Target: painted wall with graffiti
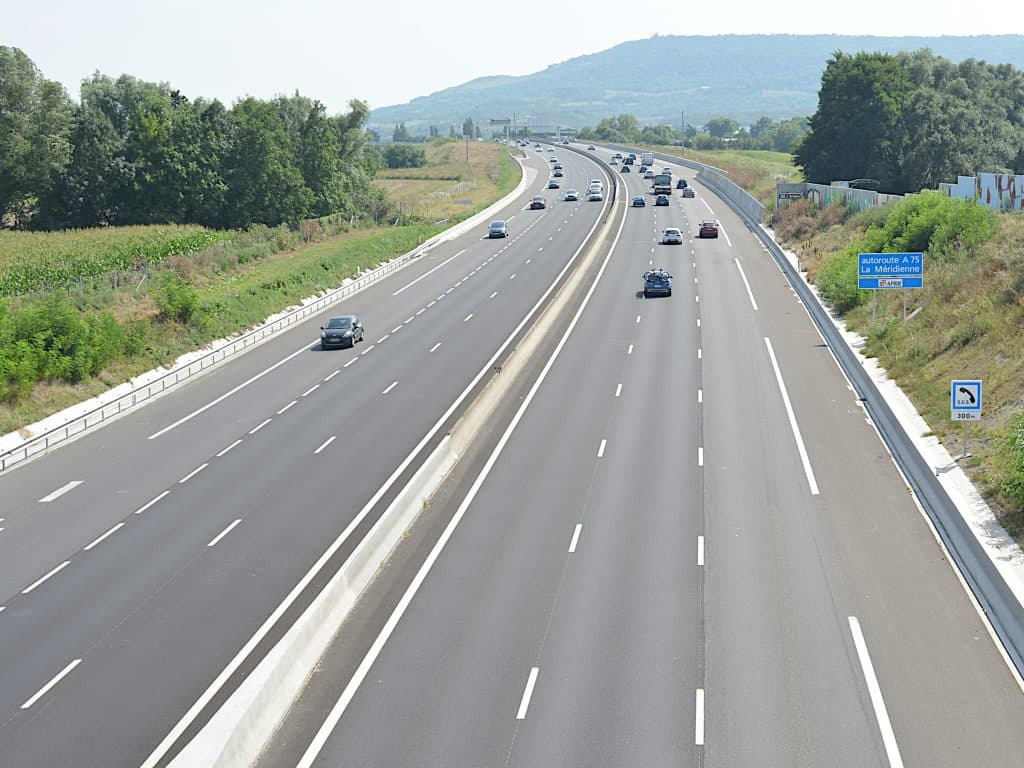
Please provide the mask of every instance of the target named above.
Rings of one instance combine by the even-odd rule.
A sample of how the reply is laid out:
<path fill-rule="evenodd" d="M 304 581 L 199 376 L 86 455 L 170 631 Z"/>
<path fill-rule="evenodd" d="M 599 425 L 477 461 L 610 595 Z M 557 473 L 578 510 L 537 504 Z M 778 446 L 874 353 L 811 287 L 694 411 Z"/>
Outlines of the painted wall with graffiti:
<path fill-rule="evenodd" d="M 1024 175 L 997 173 L 982 173 L 975 176 L 959 176 L 956 184 L 940 184 L 940 188 L 952 197 L 968 200 L 975 200 L 986 207 L 996 210 L 1021 212 L 1024 201 Z"/>
<path fill-rule="evenodd" d="M 795 199 L 807 198 L 820 207 L 824 207 L 836 200 L 843 200 L 847 206 L 859 211 L 901 200 L 903 196 L 880 193 L 876 191 L 839 186 L 808 183 L 778 183 L 776 208 L 784 207 Z"/>

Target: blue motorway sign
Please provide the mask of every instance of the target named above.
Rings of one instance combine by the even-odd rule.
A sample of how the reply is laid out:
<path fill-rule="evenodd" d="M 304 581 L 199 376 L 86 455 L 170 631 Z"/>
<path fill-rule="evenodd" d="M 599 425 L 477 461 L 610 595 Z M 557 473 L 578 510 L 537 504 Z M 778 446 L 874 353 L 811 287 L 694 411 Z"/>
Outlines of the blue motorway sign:
<path fill-rule="evenodd" d="M 914 253 L 862 253 L 858 255 L 858 289 L 902 289 L 923 287 L 923 270 L 924 262 L 922 252 Z"/>

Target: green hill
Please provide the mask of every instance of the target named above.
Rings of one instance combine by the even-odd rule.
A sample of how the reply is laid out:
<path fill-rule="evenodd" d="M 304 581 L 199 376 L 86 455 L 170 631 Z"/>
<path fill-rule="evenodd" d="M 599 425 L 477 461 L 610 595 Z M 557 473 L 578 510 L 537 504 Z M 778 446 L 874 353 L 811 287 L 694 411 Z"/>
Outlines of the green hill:
<path fill-rule="evenodd" d="M 895 52 L 923 48 L 956 62 L 972 58 L 1024 68 L 1024 35 L 956 37 L 895 37 L 820 35 L 729 35 L 721 36 L 661 36 L 627 42 L 598 53 L 577 57 L 526 76 L 497 76 L 481 78 L 401 104 L 374 109 L 369 125 L 389 138 L 394 125 L 403 121 L 412 133 L 425 134 L 432 123 L 447 131 L 448 124 L 469 117 L 486 125 L 487 119 L 516 115 L 520 122 L 593 126 L 601 117 L 626 112 L 637 116 L 642 124 L 665 122 L 677 126 L 684 111 L 687 122 L 698 124 L 712 117 L 724 115 L 749 123 L 764 115 L 777 119 L 814 113 L 817 105 L 817 93 L 826 61 L 836 50 L 852 53 L 863 51 Z"/>

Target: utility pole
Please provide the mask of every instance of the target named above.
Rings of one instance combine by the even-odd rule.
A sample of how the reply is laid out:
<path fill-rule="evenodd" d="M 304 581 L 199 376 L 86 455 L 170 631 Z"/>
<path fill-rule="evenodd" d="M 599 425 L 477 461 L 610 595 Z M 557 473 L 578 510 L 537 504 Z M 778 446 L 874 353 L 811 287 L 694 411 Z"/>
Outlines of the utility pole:
<path fill-rule="evenodd" d="M 686 138 L 685 129 L 685 122 L 684 111 L 681 110 L 681 120 L 680 143 L 681 148 L 685 146 L 685 136 Z"/>

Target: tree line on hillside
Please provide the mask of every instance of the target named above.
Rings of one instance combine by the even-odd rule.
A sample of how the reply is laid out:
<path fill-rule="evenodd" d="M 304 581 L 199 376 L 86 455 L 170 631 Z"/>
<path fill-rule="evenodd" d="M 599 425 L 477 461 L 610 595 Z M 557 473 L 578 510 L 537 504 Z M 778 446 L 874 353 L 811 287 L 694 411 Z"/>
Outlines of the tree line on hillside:
<path fill-rule="evenodd" d="M 791 152 L 808 130 L 808 122 L 806 117 L 796 117 L 776 122 L 765 115 L 748 127 L 741 126 L 737 120 L 723 116 L 710 119 L 700 128 L 686 123 L 684 136 L 674 127 L 667 124 L 654 124 L 641 127 L 637 118 L 633 114 L 624 113 L 617 116 L 602 118 L 594 128 L 584 127 L 577 133 L 578 138 L 585 140 L 598 140 L 616 143 L 638 143 L 650 145 L 666 145 L 679 144 L 682 139 L 685 146 L 703 150 L 712 149 L 731 148 Z"/>
<path fill-rule="evenodd" d="M 907 53 L 835 53 L 827 64 L 821 82 L 818 109 L 810 119 L 811 131 L 796 149 L 796 159 L 808 180 L 819 183 L 866 178 L 877 180 L 882 191 L 893 193 L 914 192 L 979 172 L 1024 172 L 1024 72 L 1007 65 L 992 65 L 971 58 L 956 64 L 925 49 Z"/>
<path fill-rule="evenodd" d="M 383 191 L 371 183 L 382 162 L 364 130 L 370 112 L 366 104 L 354 99 L 345 114 L 329 115 L 321 103 L 296 93 L 265 101 L 247 96 L 228 108 L 216 100 L 189 99 L 165 83 L 148 83 L 126 74 L 114 79 L 97 73 L 82 83 L 79 102 L 73 102 L 60 84 L 46 79 L 22 50 L 0 46 L 0 216 L 5 225 L 55 229 L 112 224 L 194 223 L 217 228 L 241 228 L 258 222 L 271 226 L 336 213 L 368 219 L 387 207 Z"/>

